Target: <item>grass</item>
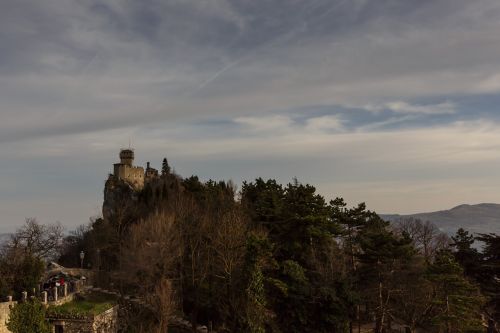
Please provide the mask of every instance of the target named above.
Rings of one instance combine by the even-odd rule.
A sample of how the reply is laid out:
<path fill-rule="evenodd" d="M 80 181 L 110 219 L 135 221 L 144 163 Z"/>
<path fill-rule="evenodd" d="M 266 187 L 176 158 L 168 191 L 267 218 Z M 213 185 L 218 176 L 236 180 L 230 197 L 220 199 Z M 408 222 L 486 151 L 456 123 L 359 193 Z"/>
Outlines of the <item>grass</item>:
<path fill-rule="evenodd" d="M 116 305 L 116 299 L 108 295 L 93 294 L 84 296 L 62 305 L 49 307 L 47 316 L 60 318 L 64 317 L 75 318 L 81 318 L 81 319 L 95 316 L 111 308 Z"/>

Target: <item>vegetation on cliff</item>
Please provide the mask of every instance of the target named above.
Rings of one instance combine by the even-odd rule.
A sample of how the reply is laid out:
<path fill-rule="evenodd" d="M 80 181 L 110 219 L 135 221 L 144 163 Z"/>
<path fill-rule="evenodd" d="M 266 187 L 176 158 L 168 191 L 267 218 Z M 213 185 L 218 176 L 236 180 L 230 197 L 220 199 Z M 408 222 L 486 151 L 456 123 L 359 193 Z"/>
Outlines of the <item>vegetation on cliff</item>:
<path fill-rule="evenodd" d="M 259 178 L 252 182 L 244 182 L 239 192 L 232 182 L 201 181 L 195 176 L 184 179 L 173 173 L 165 159 L 161 176 L 138 193 L 116 179 L 105 188 L 104 218 L 98 218 L 65 237 L 58 262 L 67 266 L 79 266 L 79 251 L 86 252 L 86 265 L 97 270 L 100 286 L 138 297 L 143 307 L 130 312 L 127 318 L 130 332 L 166 332 L 174 316 L 187 318 L 193 326 L 204 325 L 219 332 L 246 332 L 253 333 L 276 332 L 356 332 L 361 328 L 371 327 L 376 333 L 387 332 L 392 328 L 405 327 L 413 333 L 419 329 L 428 332 L 497 332 L 500 317 L 499 252 L 500 237 L 496 235 L 471 235 L 461 229 L 451 240 L 430 223 L 408 218 L 392 226 L 362 204 L 349 208 L 341 197 L 328 201 L 316 191 L 315 187 L 294 180 L 287 185 Z M 475 250 L 474 244 L 477 240 L 485 244 L 482 251 Z"/>

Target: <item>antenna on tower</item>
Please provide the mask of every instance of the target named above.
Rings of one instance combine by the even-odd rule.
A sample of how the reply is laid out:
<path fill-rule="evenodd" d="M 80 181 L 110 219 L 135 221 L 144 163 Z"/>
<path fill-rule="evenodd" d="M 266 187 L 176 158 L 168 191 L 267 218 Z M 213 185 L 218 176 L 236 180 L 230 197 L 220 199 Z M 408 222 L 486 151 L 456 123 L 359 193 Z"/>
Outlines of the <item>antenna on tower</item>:
<path fill-rule="evenodd" d="M 129 149 L 131 149 L 131 140 L 129 136 Z"/>

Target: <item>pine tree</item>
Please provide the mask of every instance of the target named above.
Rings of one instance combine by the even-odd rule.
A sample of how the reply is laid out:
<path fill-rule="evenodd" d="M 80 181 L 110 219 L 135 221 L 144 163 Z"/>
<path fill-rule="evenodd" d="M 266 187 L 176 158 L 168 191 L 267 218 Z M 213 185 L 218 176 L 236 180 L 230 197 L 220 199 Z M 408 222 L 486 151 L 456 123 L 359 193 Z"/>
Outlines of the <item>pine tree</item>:
<path fill-rule="evenodd" d="M 478 288 L 472 284 L 464 277 L 463 270 L 455 260 L 451 252 L 444 250 L 437 254 L 434 262 L 429 266 L 428 273 L 428 278 L 434 285 L 434 310 L 433 323 L 446 333 L 458 332 L 479 331 L 482 329 L 481 313 L 481 307 L 484 302 L 483 298 L 480 294 Z"/>
<path fill-rule="evenodd" d="M 493 234 L 481 234 L 476 238 L 484 244 L 481 256 L 480 266 L 475 276 L 480 285 L 483 292 L 488 298 L 488 302 L 485 307 L 485 313 L 488 319 L 488 332 L 499 332 L 498 327 L 500 327 L 500 236 Z"/>
<path fill-rule="evenodd" d="M 460 227 L 455 236 L 452 237 L 453 242 L 451 245 L 455 250 L 454 255 L 457 262 L 463 267 L 465 275 L 474 278 L 477 274 L 479 269 L 480 261 L 480 256 L 478 251 L 474 248 L 472 246 L 475 240 L 473 235 L 469 234 L 469 232 Z"/>
<path fill-rule="evenodd" d="M 245 263 L 247 278 L 247 286 L 245 292 L 246 299 L 245 314 L 245 325 L 250 333 L 265 333 L 265 325 L 269 319 L 268 314 L 266 295 L 264 283 L 265 279 L 263 268 L 270 259 L 271 253 L 271 247 L 267 238 L 257 235 L 250 235 L 247 240 L 247 251 Z"/>
<path fill-rule="evenodd" d="M 161 175 L 164 176 L 168 175 L 170 173 L 171 169 L 166 158 L 164 158 L 162 164 L 162 166 Z"/>
<path fill-rule="evenodd" d="M 364 292 L 368 302 L 376 309 L 375 314 L 375 332 L 380 333 L 384 331 L 389 318 L 390 306 L 395 292 L 398 278 L 397 272 L 401 270 L 403 265 L 413 257 L 414 251 L 411 240 L 407 237 L 398 237 L 388 230 L 388 222 L 384 221 L 377 215 L 372 213 L 364 228 L 359 232 L 358 239 L 361 248 L 361 252 L 358 256 L 362 265 L 358 271 L 361 280 L 366 284 Z"/>

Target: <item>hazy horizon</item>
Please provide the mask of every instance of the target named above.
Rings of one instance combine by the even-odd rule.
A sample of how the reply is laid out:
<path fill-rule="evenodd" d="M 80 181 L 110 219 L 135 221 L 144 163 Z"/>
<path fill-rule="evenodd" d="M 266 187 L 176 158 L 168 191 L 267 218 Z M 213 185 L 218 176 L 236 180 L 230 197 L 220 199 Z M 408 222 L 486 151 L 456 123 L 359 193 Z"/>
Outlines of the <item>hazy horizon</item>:
<path fill-rule="evenodd" d="M 274 178 L 285 184 L 294 178 L 313 185 L 329 200 L 341 195 L 351 206 L 365 201 L 369 209 L 386 214 L 406 214 L 446 210 L 461 204 L 500 203 L 500 36 L 500 3 L 496 0 L 462 0 L 404 1 L 335 0 L 258 2 L 238 0 L 139 1 L 11 0 L 0 2 L 0 156 L 0 233 L 9 232 L 23 224 L 26 217 L 37 217 L 43 224 L 59 221 L 71 229 L 100 213 L 105 178 L 118 158 L 119 149 L 131 142 L 136 151 L 136 163 L 143 166 L 148 160 L 159 169 L 164 156 L 181 176 L 198 175 L 201 179 L 232 180 L 237 184 L 257 177 Z"/>

